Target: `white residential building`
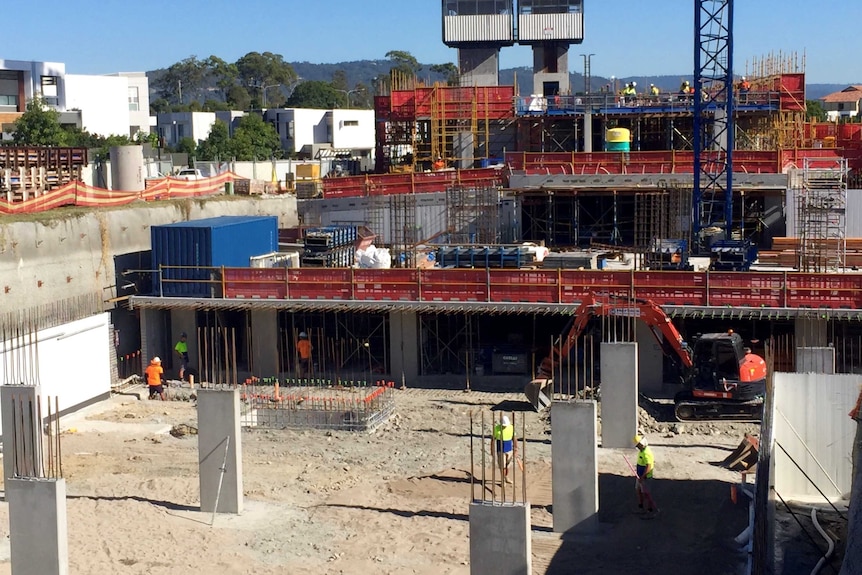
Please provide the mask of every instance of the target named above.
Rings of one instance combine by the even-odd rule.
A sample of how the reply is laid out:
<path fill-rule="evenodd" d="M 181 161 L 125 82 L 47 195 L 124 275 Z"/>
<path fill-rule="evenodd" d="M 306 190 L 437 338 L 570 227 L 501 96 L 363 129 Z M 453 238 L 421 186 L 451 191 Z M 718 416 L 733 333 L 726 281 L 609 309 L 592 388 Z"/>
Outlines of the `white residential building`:
<path fill-rule="evenodd" d="M 320 109 L 288 108 L 286 109 L 269 109 L 265 111 L 264 120 L 274 125 L 281 139 L 283 149 L 310 158 L 315 158 L 319 149 L 328 149 L 348 152 L 356 156 L 371 156 L 375 146 L 375 119 L 373 110 L 357 109 L 342 109 L 328 110 Z"/>
<path fill-rule="evenodd" d="M 217 117 L 215 112 L 173 112 L 157 114 L 157 131 L 163 146 L 174 147 L 185 138 L 192 138 L 196 144 L 208 137 Z"/>
<path fill-rule="evenodd" d="M 91 133 L 103 136 L 118 135 L 134 136 L 138 131 L 149 132 L 149 94 L 148 79 L 144 73 L 122 73 L 104 76 L 67 74 L 64 63 L 9 60 L 0 59 L 0 123 L 5 134 L 13 131 L 12 123 L 26 110 L 27 102 L 40 95 L 46 104 L 61 113 L 61 123 L 75 125 Z"/>
<path fill-rule="evenodd" d="M 829 121 L 836 122 L 840 119 L 845 119 L 857 117 L 860 113 L 862 98 L 862 85 L 852 85 L 840 91 L 829 94 L 821 99 Z"/>

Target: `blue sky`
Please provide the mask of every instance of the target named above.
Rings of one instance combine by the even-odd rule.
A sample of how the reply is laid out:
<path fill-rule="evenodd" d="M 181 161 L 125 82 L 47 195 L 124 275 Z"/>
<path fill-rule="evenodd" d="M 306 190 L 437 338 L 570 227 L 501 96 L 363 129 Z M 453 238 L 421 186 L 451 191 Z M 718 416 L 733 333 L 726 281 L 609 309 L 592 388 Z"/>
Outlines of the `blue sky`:
<path fill-rule="evenodd" d="M 166 66 L 192 55 L 204 58 L 213 54 L 231 62 L 251 51 L 281 53 L 287 61 L 334 62 L 362 59 L 382 59 L 388 50 L 407 50 L 424 63 L 456 62 L 457 52 L 441 43 L 441 4 L 439 0 L 276 0 L 149 0 L 143 3 L 126 0 L 43 0 L 16 3 L 13 17 L 5 19 L 0 58 L 65 62 L 68 73 L 89 74 L 150 70 Z M 771 54 L 796 54 L 800 62 L 805 55 L 808 82 L 862 83 L 862 67 L 856 40 L 862 17 L 862 3 L 858 0 L 735 0 L 735 72 L 744 75 L 746 62 Z M 585 42 L 570 49 L 570 70 L 582 71 L 582 53 L 592 53 L 592 74 L 598 76 L 684 75 L 693 72 L 693 0 L 585 0 Z M 531 49 L 518 46 L 502 50 L 500 67 L 531 66 Z"/>

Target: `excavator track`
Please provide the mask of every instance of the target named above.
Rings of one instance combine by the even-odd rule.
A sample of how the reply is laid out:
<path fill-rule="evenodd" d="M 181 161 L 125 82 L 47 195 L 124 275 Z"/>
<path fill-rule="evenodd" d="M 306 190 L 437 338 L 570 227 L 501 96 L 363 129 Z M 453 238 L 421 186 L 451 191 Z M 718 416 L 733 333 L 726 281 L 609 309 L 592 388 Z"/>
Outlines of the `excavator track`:
<path fill-rule="evenodd" d="M 697 400 L 688 392 L 680 392 L 675 399 L 675 416 L 678 421 L 685 422 L 710 421 L 741 422 L 760 422 L 762 418 L 763 402 L 761 398 L 745 401 Z"/>

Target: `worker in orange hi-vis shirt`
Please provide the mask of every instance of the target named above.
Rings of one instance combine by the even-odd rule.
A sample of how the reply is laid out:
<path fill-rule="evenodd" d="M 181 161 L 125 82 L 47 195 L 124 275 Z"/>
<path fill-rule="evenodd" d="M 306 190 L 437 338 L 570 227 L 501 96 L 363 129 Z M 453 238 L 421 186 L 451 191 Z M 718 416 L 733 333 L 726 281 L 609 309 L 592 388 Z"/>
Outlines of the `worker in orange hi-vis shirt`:
<path fill-rule="evenodd" d="M 300 332 L 297 344 L 297 351 L 299 355 L 299 377 L 305 377 L 311 374 L 311 356 L 312 346 L 310 341 L 306 332 Z"/>
<path fill-rule="evenodd" d="M 145 374 L 149 391 L 149 399 L 153 399 L 157 394 L 164 402 L 166 399 L 163 383 L 163 370 L 160 359 L 157 355 L 151 361 L 147 368 L 145 370 Z"/>

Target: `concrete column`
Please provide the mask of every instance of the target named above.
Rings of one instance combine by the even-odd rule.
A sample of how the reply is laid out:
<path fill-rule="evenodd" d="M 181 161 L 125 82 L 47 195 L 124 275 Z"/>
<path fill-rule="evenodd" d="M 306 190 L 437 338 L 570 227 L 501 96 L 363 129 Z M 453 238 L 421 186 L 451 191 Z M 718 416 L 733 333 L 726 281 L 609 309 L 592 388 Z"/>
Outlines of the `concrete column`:
<path fill-rule="evenodd" d="M 552 433 L 552 469 L 553 530 L 558 533 L 596 529 L 598 525 L 598 505 L 597 430 L 597 406 L 595 401 L 553 402 Z"/>
<path fill-rule="evenodd" d="M 242 459 L 239 390 L 220 390 L 200 389 L 198 393 L 197 405 L 198 421 L 199 473 L 201 512 L 242 513 L 243 503 Z M 225 449 L 227 445 L 227 456 L 225 460 Z M 219 495 L 220 479 L 221 491 Z"/>
<path fill-rule="evenodd" d="M 461 82 L 461 86 L 499 86 L 499 61 L 500 47 L 493 47 L 469 48 L 459 48 L 458 53 L 458 58 Z"/>
<path fill-rule="evenodd" d="M 164 319 L 165 315 L 161 310 L 149 309 L 140 309 L 141 348 L 142 352 L 142 365 L 146 366 L 151 358 L 157 355 L 162 355 L 173 350 L 164 350 L 164 343 L 166 328 Z"/>
<path fill-rule="evenodd" d="M 470 575 L 532 575 L 531 557 L 531 523 L 529 503 L 523 504 L 495 504 L 477 501 L 471 503 L 469 512 L 470 544 Z"/>
<path fill-rule="evenodd" d="M 602 448 L 630 448 L 638 427 L 638 343 L 621 342 L 623 343 L 601 343 L 600 349 L 601 383 Z"/>
<path fill-rule="evenodd" d="M 0 423 L 2 423 L 3 445 L 3 477 L 7 480 L 16 476 L 39 477 L 43 474 L 42 459 L 41 424 L 38 417 L 37 400 L 41 393 L 40 386 L 12 385 L 3 385 L 0 389 Z M 9 500 L 9 493 L 7 488 L 6 499 Z"/>
<path fill-rule="evenodd" d="M 832 347 L 796 347 L 796 373 L 803 373 L 830 374 L 835 374 L 835 349 Z"/>
<path fill-rule="evenodd" d="M 638 383 L 640 390 L 647 392 L 661 392 L 663 384 L 663 373 L 664 355 L 661 346 L 646 323 L 642 322 L 635 322 L 635 339 L 638 345 Z"/>
<path fill-rule="evenodd" d="M 390 352 L 390 375 L 396 382 L 400 382 L 403 375 L 408 385 L 419 376 L 419 341 L 418 314 L 414 312 L 398 312 L 394 311 L 389 314 Z"/>
<path fill-rule="evenodd" d="M 68 564 L 68 548 L 65 479 L 14 478 L 6 480 L 5 486 L 9 509 L 10 544 L 11 548 L 11 568 L 13 575 L 65 575 L 69 573 Z"/>
<path fill-rule="evenodd" d="M 277 312 L 273 310 L 252 310 L 251 314 L 252 346 L 252 373 L 259 377 L 268 377 L 277 375 L 278 367 L 278 342 L 279 338 L 278 329 Z"/>
<path fill-rule="evenodd" d="M 559 89 L 559 94 L 571 94 L 571 89 L 568 62 L 569 47 L 567 43 L 547 42 L 533 46 L 533 58 L 534 62 L 533 71 L 533 94 L 542 94 L 546 97 L 554 96 L 544 92 L 545 82 L 558 83 Z M 554 64 L 552 68 L 549 64 L 552 60 Z"/>
<path fill-rule="evenodd" d="M 826 347 L 828 344 L 828 321 L 824 319 L 814 318 L 797 317 L 795 320 L 795 342 L 797 347 Z"/>

